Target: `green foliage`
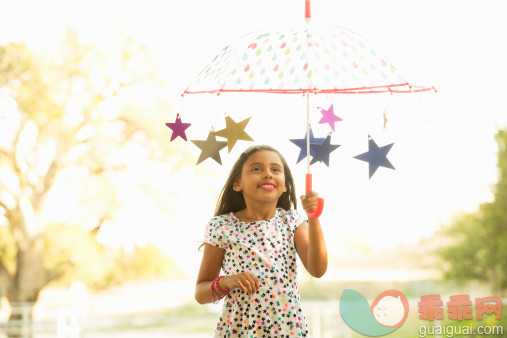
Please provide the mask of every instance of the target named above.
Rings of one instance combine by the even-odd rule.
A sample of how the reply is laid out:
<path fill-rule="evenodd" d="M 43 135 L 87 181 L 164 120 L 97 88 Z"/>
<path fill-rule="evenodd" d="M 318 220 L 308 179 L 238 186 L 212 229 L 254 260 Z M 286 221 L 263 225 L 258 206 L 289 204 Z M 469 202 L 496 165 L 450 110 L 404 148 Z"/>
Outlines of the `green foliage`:
<path fill-rule="evenodd" d="M 446 247 L 439 249 L 438 253 L 447 264 L 443 266 L 444 277 L 461 284 L 471 281 L 477 281 L 487 284 L 497 296 L 503 295 L 507 289 L 507 130 L 500 130 L 495 137 L 498 145 L 498 166 L 499 178 L 495 188 L 493 201 L 481 204 L 477 212 L 461 214 L 444 231 L 444 235 L 451 239 L 452 243 Z"/>
<path fill-rule="evenodd" d="M 12 234 L 11 229 L 5 226 L 0 226 L 0 261 L 3 262 L 9 272 L 12 273 L 15 269 L 15 259 L 17 251 L 14 239 Z"/>
<path fill-rule="evenodd" d="M 42 253 L 45 257 L 44 266 L 47 271 L 53 271 L 58 273 L 60 277 L 54 281 L 61 285 L 70 286 L 71 282 L 75 280 L 79 280 L 92 287 L 102 286 L 109 267 L 103 256 L 104 249 L 91 233 L 79 226 L 68 226 L 59 224 L 57 225 L 47 225 L 44 231 L 44 247 Z"/>
<path fill-rule="evenodd" d="M 49 283 L 68 286 L 72 280 L 80 280 L 93 288 L 101 288 L 130 279 L 170 275 L 177 271 L 174 263 L 153 246 L 136 247 L 133 253 L 108 248 L 97 241 L 96 236 L 104 222 L 113 222 L 119 209 L 126 206 L 118 201 L 119 186 L 129 184 L 139 192 L 156 200 L 161 210 L 172 210 L 174 205 L 171 189 L 154 186 L 155 180 L 132 180 L 142 166 L 148 171 L 165 167 L 168 173 L 196 161 L 189 151 L 174 151 L 179 147 L 191 147 L 185 144 L 175 145 L 168 142 L 169 130 L 163 125 L 173 117 L 169 115 L 172 109 L 147 48 L 130 38 L 122 36 L 104 50 L 98 46 L 84 45 L 76 32 L 70 29 L 58 51 L 51 55 L 44 51 L 35 51 L 23 43 L 9 43 L 0 45 L 0 89 L 14 104 L 19 119 L 0 126 L 5 139 L 0 146 L 0 212 L 4 226 L 0 226 L 0 286 L 11 301 L 34 301 L 41 289 Z M 52 214 L 56 208 L 63 214 L 55 219 L 66 224 L 51 224 Z M 184 154 L 179 157 L 172 156 L 168 166 L 167 154 L 172 152 Z M 44 210 L 48 210 L 49 218 L 39 217 Z M 37 224 L 41 219 L 49 219 L 49 224 Z M 62 207 L 61 199 L 68 199 L 67 203 L 67 208 Z M 153 176 L 143 170 L 148 178 Z"/>
<path fill-rule="evenodd" d="M 105 247 L 94 238 L 96 237 L 80 226 L 48 225 L 44 232 L 44 249 L 42 253 L 45 257 L 45 267 L 48 271 L 61 272 L 60 277 L 54 281 L 53 285 L 64 287 L 69 287 L 72 282 L 77 280 L 85 283 L 88 287 L 96 289 L 106 288 L 112 285 L 120 284 L 126 281 L 144 278 L 174 276 L 181 272 L 172 259 L 164 254 L 160 249 L 150 244 L 144 247 L 136 246 L 133 252 L 128 252 L 123 249 L 114 249 Z"/>
<path fill-rule="evenodd" d="M 175 263 L 173 259 L 167 256 L 158 248 L 151 244 L 141 247 L 136 245 L 133 252 L 127 252 L 124 248 L 111 253 L 112 264 L 111 269 L 108 273 L 104 281 L 104 286 L 121 283 L 128 280 L 134 280 L 144 278 L 160 277 L 177 276 L 181 274 L 181 269 Z"/>
<path fill-rule="evenodd" d="M 45 124 L 48 119 L 61 117 L 63 114 L 63 107 L 56 100 L 59 87 L 54 85 L 59 79 L 56 77 L 61 74 L 57 67 L 50 59 L 42 57 L 29 50 L 25 44 L 10 43 L 4 46 L 0 46 L 0 86 L 9 86 L 12 90 L 12 94 L 17 103 L 20 110 L 41 124 Z"/>

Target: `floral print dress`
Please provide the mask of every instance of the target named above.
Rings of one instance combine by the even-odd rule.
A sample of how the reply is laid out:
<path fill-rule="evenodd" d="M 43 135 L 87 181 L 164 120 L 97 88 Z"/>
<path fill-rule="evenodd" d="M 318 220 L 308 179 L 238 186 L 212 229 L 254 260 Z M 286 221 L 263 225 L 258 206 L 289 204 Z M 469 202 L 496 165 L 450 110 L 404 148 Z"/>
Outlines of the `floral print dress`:
<path fill-rule="evenodd" d="M 250 272 L 258 278 L 261 288 L 251 296 L 238 288 L 232 290 L 224 299 L 223 310 L 215 331 L 215 337 L 309 337 L 306 321 L 300 306 L 300 297 L 297 286 L 296 253 L 294 242 L 294 233 L 297 227 L 306 220 L 295 210 L 286 211 L 277 207 L 274 217 L 269 220 L 250 222 L 243 222 L 231 213 L 212 218 L 207 226 L 205 234 L 205 242 L 225 250 L 222 268 L 226 276 L 246 272 Z"/>

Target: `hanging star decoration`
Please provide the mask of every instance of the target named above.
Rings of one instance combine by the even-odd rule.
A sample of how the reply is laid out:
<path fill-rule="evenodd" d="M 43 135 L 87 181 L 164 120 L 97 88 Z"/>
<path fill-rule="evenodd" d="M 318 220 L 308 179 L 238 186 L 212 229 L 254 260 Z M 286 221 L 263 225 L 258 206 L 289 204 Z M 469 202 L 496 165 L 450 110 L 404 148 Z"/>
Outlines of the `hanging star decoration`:
<path fill-rule="evenodd" d="M 236 143 L 239 140 L 254 141 L 244 130 L 249 121 L 251 117 L 248 118 L 242 121 L 237 123 L 230 117 L 226 115 L 225 120 L 226 118 L 226 128 L 213 133 L 214 135 L 222 137 L 227 138 L 227 142 L 228 152 L 230 153 L 233 147 Z"/>
<path fill-rule="evenodd" d="M 335 145 L 330 143 L 331 141 L 331 134 L 329 134 L 321 144 L 310 144 L 311 149 L 315 152 L 315 155 L 314 155 L 310 164 L 313 164 L 319 161 L 323 162 L 324 163 L 329 167 L 329 161 L 330 153 L 340 147 L 340 145 Z"/>
<path fill-rule="evenodd" d="M 221 160 L 220 156 L 219 151 L 227 146 L 227 142 L 223 141 L 217 141 L 215 136 L 213 130 L 208 134 L 207 140 L 191 140 L 191 142 L 201 149 L 201 153 L 196 164 L 197 165 L 202 162 L 208 158 L 212 158 L 221 165 Z"/>
<path fill-rule="evenodd" d="M 297 162 L 298 163 L 302 160 L 307 156 L 307 144 L 308 132 L 305 137 L 301 139 L 290 139 L 290 141 L 300 148 L 300 151 Z M 309 131 L 310 137 L 310 144 L 321 144 L 324 140 L 324 138 L 315 138 L 312 130 L 310 125 Z M 315 153 L 314 150 L 310 147 L 310 155 L 314 157 Z"/>
<path fill-rule="evenodd" d="M 372 136 L 368 135 L 368 152 L 363 153 L 354 157 L 355 158 L 369 163 L 369 177 L 370 179 L 379 167 L 381 166 L 392 169 L 396 169 L 387 158 L 387 154 L 390 150 L 394 143 L 389 144 L 385 146 L 379 147 L 371 137 Z"/>
<path fill-rule="evenodd" d="M 181 119 L 179 114 L 178 113 L 176 119 L 174 123 L 166 123 L 166 127 L 167 126 L 174 131 L 173 132 L 170 141 L 172 142 L 175 138 L 180 137 L 187 141 L 187 136 L 186 138 L 185 130 L 192 124 L 188 123 L 182 123 Z"/>
<path fill-rule="evenodd" d="M 321 124 L 328 123 L 331 128 L 332 128 L 333 132 L 335 132 L 335 122 L 339 121 L 343 121 L 343 119 L 334 114 L 334 109 L 332 103 L 329 108 L 326 110 L 320 107 L 318 107 L 319 111 L 322 113 L 322 117 L 319 122 L 319 124 Z"/>

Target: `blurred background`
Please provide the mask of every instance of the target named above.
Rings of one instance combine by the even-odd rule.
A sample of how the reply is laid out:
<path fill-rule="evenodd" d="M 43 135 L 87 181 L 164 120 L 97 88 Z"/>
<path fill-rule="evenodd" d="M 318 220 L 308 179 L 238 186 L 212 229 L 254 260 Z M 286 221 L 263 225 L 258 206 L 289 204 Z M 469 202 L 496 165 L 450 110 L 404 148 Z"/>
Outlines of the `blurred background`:
<path fill-rule="evenodd" d="M 222 305 L 199 305 L 194 299 L 195 282 L 202 254 L 198 249 L 207 221 L 212 217 L 218 194 L 237 156 L 253 142 L 240 141 L 231 152 L 221 151 L 222 166 L 209 159 L 195 166 L 201 150 L 179 138 L 170 143 L 171 131 L 164 123 L 174 122 L 177 112 L 192 125 L 186 132 L 189 140 L 205 140 L 211 124 L 222 130 L 224 111 L 237 121 L 253 116 L 246 130 L 258 144 L 267 143 L 279 149 L 290 164 L 299 194 L 304 191 L 305 162 L 296 163 L 299 149 L 288 140 L 305 137 L 305 100 L 300 96 L 235 95 L 181 97 L 182 92 L 220 49 L 237 38 L 261 28 L 303 21 L 304 1 L 275 1 L 189 0 L 180 2 L 146 1 L 22 1 L 1 3 L 0 44 L 0 337 L 211 337 Z M 338 301 L 344 288 L 358 290 L 371 302 L 382 290 L 399 289 L 410 299 L 409 319 L 392 337 L 418 337 L 418 326 L 429 324 L 418 318 L 417 303 L 422 295 L 440 294 L 445 305 L 450 295 L 467 294 L 471 297 L 506 297 L 507 283 L 507 75 L 507 50 L 501 45 L 507 26 L 502 14 L 502 1 L 353 1 L 313 0 L 312 20 L 336 24 L 360 33 L 387 56 L 403 75 L 427 79 L 439 92 L 402 95 L 317 95 L 313 104 L 320 107 L 333 102 L 335 113 L 352 123 L 341 129 L 332 143 L 351 142 L 354 146 L 331 153 L 330 168 L 318 163 L 312 169 L 315 190 L 327 200 L 321 220 L 330 256 L 328 272 L 320 279 L 312 278 L 299 266 L 300 293 L 312 337 L 357 337 L 340 318 Z M 351 157 L 366 151 L 368 133 L 381 145 L 396 142 L 388 156 L 396 170 L 381 168 L 369 181 L 367 165 Z M 471 325 L 507 325 L 487 316 Z M 326 133 L 315 114 L 314 132 L 319 135 Z M 438 324 L 467 325 L 471 322 L 444 321 Z M 390 117 L 386 130 L 383 126 L 383 111 Z"/>

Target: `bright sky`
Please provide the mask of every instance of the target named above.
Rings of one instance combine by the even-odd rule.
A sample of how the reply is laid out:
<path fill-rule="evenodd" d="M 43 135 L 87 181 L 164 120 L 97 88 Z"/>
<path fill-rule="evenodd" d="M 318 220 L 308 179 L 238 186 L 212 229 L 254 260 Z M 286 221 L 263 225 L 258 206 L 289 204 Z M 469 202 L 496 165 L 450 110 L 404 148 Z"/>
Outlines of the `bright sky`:
<path fill-rule="evenodd" d="M 438 94 L 395 95 L 388 109 L 389 129 L 382 131 L 382 112 L 388 101 L 388 95 L 318 96 L 313 104 L 319 105 L 333 102 L 336 114 L 353 123 L 354 128 L 344 129 L 332 143 L 348 142 L 355 145 L 332 152 L 330 168 L 320 164 L 312 166 L 315 190 L 326 199 L 326 206 L 321 219 L 330 251 L 342 256 L 362 246 L 387 247 L 416 242 L 422 237 L 429 236 L 459 210 L 473 211 L 480 203 L 491 199 L 491 188 L 496 179 L 496 147 L 493 137 L 496 127 L 507 126 L 507 109 L 505 99 L 507 71 L 507 51 L 503 43 L 507 25 L 504 16 L 504 1 L 436 1 L 376 0 L 360 1 L 312 0 L 312 20 L 339 25 L 359 33 L 381 51 L 397 68 L 400 74 L 425 78 L 438 89 Z M 177 110 L 181 107 L 180 94 L 200 71 L 222 47 L 239 37 L 262 28 L 304 21 L 304 0 L 211 1 L 203 0 L 168 1 L 11 1 L 1 5 L 3 14 L 0 23 L 0 43 L 11 40 L 26 40 L 35 48 L 53 49 L 64 32 L 64 23 L 70 23 L 80 31 L 85 40 L 99 44 L 104 48 L 122 31 L 149 46 L 162 75 L 167 81 L 167 94 Z M 170 222 L 163 214 L 149 219 L 151 231 L 144 231 L 144 241 L 153 241 L 175 255 L 194 272 L 200 256 L 196 252 L 194 243 L 202 239 L 205 224 L 213 211 L 216 195 L 224 182 L 234 160 L 250 143 L 240 141 L 230 154 L 221 151 L 223 167 L 208 159 L 200 166 L 209 173 L 206 181 L 191 179 L 197 175 L 192 168 L 186 168 L 187 181 L 168 178 L 179 198 L 175 202 L 178 213 Z M 244 96 L 222 95 L 217 128 L 223 129 L 223 111 L 232 115 L 236 121 L 254 115 L 246 130 L 259 143 L 269 143 L 285 154 L 294 174 L 299 194 L 303 192 L 305 163 L 296 164 L 298 149 L 287 140 L 303 137 L 305 132 L 305 102 L 301 96 L 265 96 Z M 191 139 L 205 139 L 211 123 L 216 119 L 217 101 L 215 96 L 187 96 L 184 106 L 185 119 L 192 123 Z M 388 156 L 397 171 L 380 168 L 369 182 L 366 164 L 351 157 L 366 151 L 369 132 L 380 146 L 396 142 Z M 143 212 L 124 214 L 123 222 L 132 224 L 131 230 L 142 221 Z M 107 235 L 121 243 L 122 235 L 113 231 Z M 190 144 L 188 148 L 198 158 L 199 150 Z M 155 210 L 154 206 L 147 203 L 138 209 Z M 136 236 L 136 230 L 121 232 L 125 236 Z M 327 129 L 313 126 L 316 133 L 326 133 Z M 174 112 L 167 112 L 167 122 L 175 118 Z M 288 111 L 296 118 L 287 125 Z M 175 233 L 182 238 L 174 243 Z"/>

